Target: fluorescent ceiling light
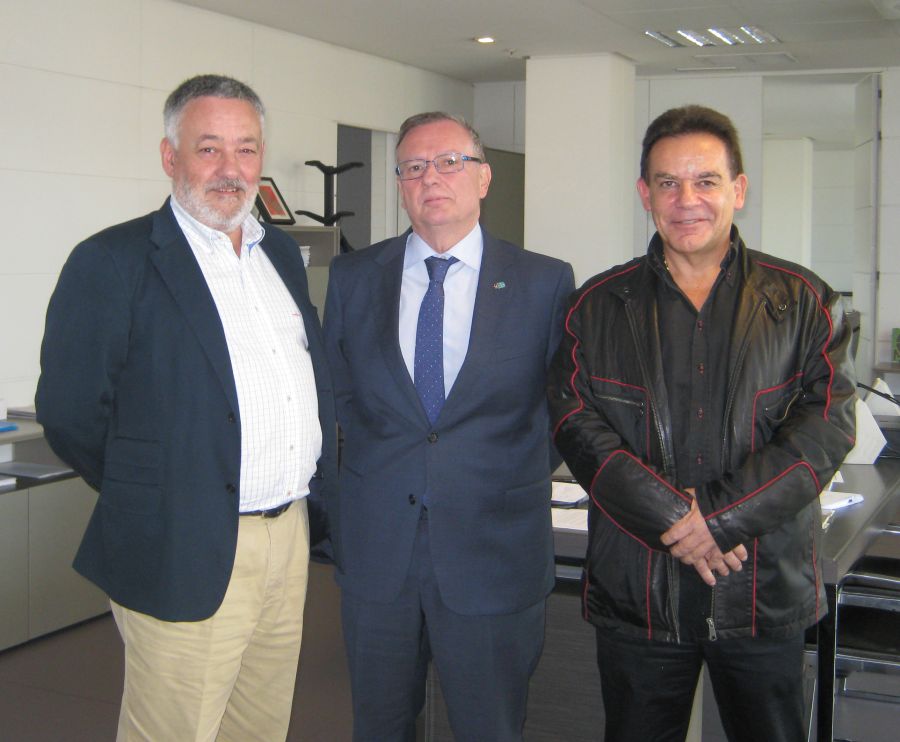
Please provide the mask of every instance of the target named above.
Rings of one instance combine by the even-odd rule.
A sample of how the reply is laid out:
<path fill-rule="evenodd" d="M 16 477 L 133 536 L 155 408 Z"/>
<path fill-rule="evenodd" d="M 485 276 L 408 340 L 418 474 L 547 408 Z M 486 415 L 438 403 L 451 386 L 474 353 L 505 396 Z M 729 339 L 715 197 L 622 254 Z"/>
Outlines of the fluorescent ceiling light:
<path fill-rule="evenodd" d="M 771 34 L 755 26 L 744 25 L 740 27 L 740 30 L 755 42 L 760 44 L 771 43 L 780 43 L 780 40 Z"/>
<path fill-rule="evenodd" d="M 713 46 L 714 42 L 707 36 L 699 32 L 689 29 L 677 29 L 677 34 L 694 44 L 701 47 L 706 46 Z"/>
<path fill-rule="evenodd" d="M 495 43 L 495 38 L 488 36 L 483 36 L 481 37 L 477 37 L 474 39 L 477 43 L 484 44 L 490 44 Z"/>
<path fill-rule="evenodd" d="M 643 34 L 671 48 L 684 46 L 683 44 L 667 35 L 657 31 L 645 30 Z"/>
<path fill-rule="evenodd" d="M 744 39 L 737 35 L 725 29 L 712 27 L 707 29 L 709 33 L 727 45 L 744 44 Z"/>

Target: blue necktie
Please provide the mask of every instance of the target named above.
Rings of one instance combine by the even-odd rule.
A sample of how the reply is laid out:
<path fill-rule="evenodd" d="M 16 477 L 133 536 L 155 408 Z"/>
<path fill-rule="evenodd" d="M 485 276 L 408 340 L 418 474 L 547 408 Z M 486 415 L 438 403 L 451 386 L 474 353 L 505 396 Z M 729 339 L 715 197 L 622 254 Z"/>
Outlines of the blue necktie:
<path fill-rule="evenodd" d="M 437 420 L 445 400 L 443 365 L 443 325 L 444 295 L 443 282 L 450 266 L 458 260 L 453 257 L 443 259 L 433 256 L 424 260 L 429 274 L 429 285 L 420 307 L 416 335 L 414 363 L 414 383 L 431 424 Z"/>

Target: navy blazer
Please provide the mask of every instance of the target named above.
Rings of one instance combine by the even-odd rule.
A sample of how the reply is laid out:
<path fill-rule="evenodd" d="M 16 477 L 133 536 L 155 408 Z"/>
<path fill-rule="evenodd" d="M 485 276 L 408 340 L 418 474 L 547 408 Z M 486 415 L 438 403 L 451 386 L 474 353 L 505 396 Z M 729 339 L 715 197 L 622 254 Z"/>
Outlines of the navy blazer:
<path fill-rule="evenodd" d="M 567 297 L 575 286 L 571 267 L 560 260 L 529 252 L 484 233 L 484 248 L 467 355 L 435 426 L 430 425 L 403 360 L 398 335 L 400 289 L 407 234 L 332 261 L 325 315 L 325 333 L 343 442 L 340 495 L 330 515 L 340 570 L 338 578 L 342 588 L 368 600 L 387 602 L 398 596 L 409 568 L 414 540 L 426 491 L 431 554 L 441 594 L 448 607 L 463 614 L 498 614 L 520 610 L 546 597 L 554 582 L 553 542 L 550 515 L 550 440 L 545 388 L 546 370 L 561 338 Z"/>
<path fill-rule="evenodd" d="M 101 494 L 75 560 L 75 568 L 122 605 L 167 621 L 205 620 L 219 608 L 230 579 L 237 541 L 241 446 L 238 399 L 223 327 L 207 284 L 167 200 L 161 210 L 101 232 L 78 245 L 67 260 L 49 304 L 41 358 L 42 371 L 36 395 L 37 417 L 53 450 Z M 262 247 L 302 313 L 315 373 L 324 448 L 311 486 L 311 523 L 316 521 L 316 501 L 336 485 L 336 438 L 333 395 L 317 313 L 310 301 L 301 254 L 293 240 L 268 224 Z"/>

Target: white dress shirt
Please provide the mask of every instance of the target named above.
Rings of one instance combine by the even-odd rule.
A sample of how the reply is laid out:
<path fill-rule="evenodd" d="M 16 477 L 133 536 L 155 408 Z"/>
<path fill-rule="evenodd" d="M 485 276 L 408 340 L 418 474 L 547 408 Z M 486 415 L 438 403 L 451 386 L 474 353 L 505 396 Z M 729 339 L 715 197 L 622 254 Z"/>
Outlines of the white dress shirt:
<path fill-rule="evenodd" d="M 258 245 L 265 234 L 261 224 L 249 215 L 243 223 L 241 255 L 236 255 L 229 237 L 198 222 L 173 197 L 170 204 L 205 278 L 223 325 L 237 392 L 241 430 L 240 512 L 268 509 L 309 494 L 309 482 L 315 472 L 322 445 L 315 380 L 302 315 L 271 262 Z"/>
<path fill-rule="evenodd" d="M 400 300 L 399 323 L 399 341 L 404 361 L 411 378 L 414 378 L 415 341 L 420 306 L 428 287 L 429 279 L 425 259 L 432 256 L 447 258 L 453 256 L 459 261 L 448 269 L 444 282 L 443 355 L 445 396 L 448 396 L 463 363 L 468 349 L 483 250 L 483 238 L 480 226 L 476 224 L 475 228 L 459 242 L 443 254 L 438 254 L 420 237 L 413 232 L 408 237 L 405 251 Z"/>

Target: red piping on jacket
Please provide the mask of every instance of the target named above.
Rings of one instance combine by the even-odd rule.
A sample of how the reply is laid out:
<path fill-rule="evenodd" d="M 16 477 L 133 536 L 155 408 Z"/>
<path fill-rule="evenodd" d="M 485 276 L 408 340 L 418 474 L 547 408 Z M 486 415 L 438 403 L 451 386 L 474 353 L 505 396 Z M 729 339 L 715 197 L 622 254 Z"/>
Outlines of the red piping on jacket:
<path fill-rule="evenodd" d="M 822 349 L 821 354 L 829 370 L 829 379 L 826 392 L 826 402 L 823 416 L 827 421 L 831 403 L 831 394 L 834 377 L 834 369 L 827 354 L 827 349 L 833 336 L 834 329 L 830 314 L 826 311 L 821 299 L 812 286 L 808 279 L 795 271 L 791 271 L 783 267 L 760 261 L 758 262 L 761 266 L 786 273 L 795 277 L 802 281 L 807 287 L 815 298 L 820 311 L 823 313 L 827 321 L 829 329 L 828 335 Z"/>
<path fill-rule="evenodd" d="M 578 300 L 570 309 L 566 317 L 565 330 L 575 341 L 571 352 L 574 369 L 569 382 L 571 388 L 575 396 L 579 401 L 579 405 L 560 419 L 553 432 L 554 440 L 563 423 L 570 417 L 584 409 L 584 401 L 573 382 L 579 371 L 579 364 L 576 358 L 577 350 L 581 344 L 580 340 L 570 328 L 570 322 L 572 315 L 580 306 L 588 294 L 608 281 L 636 270 L 640 266 L 636 265 L 628 269 L 607 277 L 585 290 Z"/>
<path fill-rule="evenodd" d="M 629 458 L 666 488 L 688 503 L 693 502 L 692 498 L 674 487 L 668 482 L 651 469 L 639 458 L 629 452 L 622 449 L 618 449 L 610 453 L 598 469 L 591 482 L 590 489 L 592 494 L 597 479 L 612 458 L 619 455 L 623 455 Z"/>
<path fill-rule="evenodd" d="M 590 376 L 592 380 L 613 384 L 621 387 L 625 387 L 639 391 L 644 395 L 647 411 L 645 417 L 646 439 L 645 443 L 646 449 L 649 455 L 650 443 L 650 420 L 649 397 L 649 392 L 645 387 L 629 384 L 618 380 L 600 377 Z"/>
<path fill-rule="evenodd" d="M 754 422 L 756 418 L 756 408 L 760 396 L 775 390 L 784 387 L 803 376 L 803 371 L 796 373 L 790 378 L 781 384 L 766 389 L 758 390 L 754 397 L 750 425 L 751 453 L 755 452 L 755 443 Z"/>
<path fill-rule="evenodd" d="M 812 477 L 817 492 L 821 491 L 821 486 L 813 469 L 807 462 L 802 461 L 793 464 L 781 473 L 764 483 L 759 487 L 738 500 L 704 517 L 708 520 L 741 504 L 758 494 L 765 489 L 790 473 L 795 469 L 799 467 L 803 467 L 807 469 Z"/>

